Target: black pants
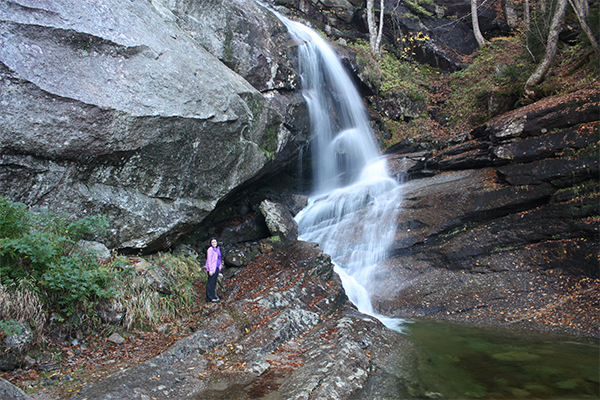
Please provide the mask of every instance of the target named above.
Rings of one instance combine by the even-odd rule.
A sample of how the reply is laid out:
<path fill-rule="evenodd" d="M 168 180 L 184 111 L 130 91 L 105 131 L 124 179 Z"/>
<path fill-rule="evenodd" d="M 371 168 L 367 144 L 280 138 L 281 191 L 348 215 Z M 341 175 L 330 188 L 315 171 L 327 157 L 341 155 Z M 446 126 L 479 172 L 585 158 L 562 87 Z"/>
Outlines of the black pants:
<path fill-rule="evenodd" d="M 208 278 L 206 286 L 206 301 L 211 301 L 215 299 L 217 299 L 216 291 L 216 287 L 218 276 L 218 271 L 216 271 L 212 276 L 208 274 Z"/>

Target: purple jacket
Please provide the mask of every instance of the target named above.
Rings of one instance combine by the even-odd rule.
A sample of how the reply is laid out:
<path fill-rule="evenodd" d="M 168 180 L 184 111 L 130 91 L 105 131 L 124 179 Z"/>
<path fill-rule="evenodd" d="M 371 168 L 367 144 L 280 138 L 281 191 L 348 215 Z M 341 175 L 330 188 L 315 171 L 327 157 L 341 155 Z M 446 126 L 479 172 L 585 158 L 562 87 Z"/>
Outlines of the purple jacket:
<path fill-rule="evenodd" d="M 213 248 L 211 245 L 207 251 L 206 271 L 214 273 L 221 270 L 221 256 L 220 247 Z"/>

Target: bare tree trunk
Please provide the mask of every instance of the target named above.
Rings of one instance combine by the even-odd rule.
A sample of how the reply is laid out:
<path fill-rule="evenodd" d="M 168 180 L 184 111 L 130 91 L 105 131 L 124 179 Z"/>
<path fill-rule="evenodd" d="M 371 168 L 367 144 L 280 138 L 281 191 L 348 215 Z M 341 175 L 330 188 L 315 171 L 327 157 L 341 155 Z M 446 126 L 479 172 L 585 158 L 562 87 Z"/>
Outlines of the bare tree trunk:
<path fill-rule="evenodd" d="M 530 7 L 529 0 L 525 0 L 524 21 L 525 19 L 525 31 L 529 31 L 530 27 Z"/>
<path fill-rule="evenodd" d="M 375 24 L 374 10 L 374 0 L 367 0 L 367 18 L 369 33 L 370 44 L 370 48 L 372 53 L 376 53 L 376 44 L 377 28 Z"/>
<path fill-rule="evenodd" d="M 473 29 L 475 37 L 476 40 L 480 48 L 484 46 L 485 46 L 486 42 L 481 33 L 479 26 L 477 8 L 477 0 L 471 0 L 471 12 Z"/>
<path fill-rule="evenodd" d="M 574 10 L 577 17 L 579 23 L 582 29 L 585 33 L 588 39 L 592 45 L 596 58 L 600 57 L 600 48 L 598 42 L 595 38 L 594 35 L 586 21 L 586 17 L 589 9 L 589 4 L 587 0 L 568 0 Z"/>
<path fill-rule="evenodd" d="M 528 79 L 525 85 L 525 93 L 528 97 L 535 93 L 531 90 L 531 87 L 540 83 L 548 71 L 553 61 L 556 54 L 559 34 L 564 17 L 567 3 L 567 0 L 559 0 L 549 31 L 545 54 L 543 59 L 536 69 Z"/>
<path fill-rule="evenodd" d="M 367 18 L 369 33 L 370 43 L 370 47 L 372 54 L 377 55 L 381 55 L 381 44 L 383 28 L 384 6 L 384 0 L 381 0 L 380 13 L 379 30 L 375 21 L 374 6 L 374 0 L 367 0 Z"/>
<path fill-rule="evenodd" d="M 376 44 L 377 54 L 381 54 L 381 44 L 383 32 L 384 12 L 384 0 L 380 0 L 380 14 L 379 29 L 377 37 Z"/>

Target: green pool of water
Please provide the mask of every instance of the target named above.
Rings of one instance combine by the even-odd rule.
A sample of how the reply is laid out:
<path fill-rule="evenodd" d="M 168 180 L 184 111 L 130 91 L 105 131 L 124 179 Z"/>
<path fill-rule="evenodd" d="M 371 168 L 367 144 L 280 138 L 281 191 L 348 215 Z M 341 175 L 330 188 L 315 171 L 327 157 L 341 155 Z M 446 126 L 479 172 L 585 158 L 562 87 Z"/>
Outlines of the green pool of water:
<path fill-rule="evenodd" d="M 581 340 L 562 336 L 451 323 L 417 320 L 403 326 L 406 337 L 420 348 L 423 353 L 418 362 L 419 398 L 463 399 L 600 399 L 599 377 L 600 373 L 600 348 L 597 340 Z"/>

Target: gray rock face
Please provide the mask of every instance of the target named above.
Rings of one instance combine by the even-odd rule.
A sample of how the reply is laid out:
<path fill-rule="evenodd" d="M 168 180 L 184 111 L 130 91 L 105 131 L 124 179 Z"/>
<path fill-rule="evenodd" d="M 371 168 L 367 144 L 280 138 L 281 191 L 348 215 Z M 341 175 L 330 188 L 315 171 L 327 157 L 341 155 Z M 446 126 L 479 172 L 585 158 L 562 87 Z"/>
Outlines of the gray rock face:
<path fill-rule="evenodd" d="M 0 397 L 4 400 L 27 400 L 32 399 L 25 394 L 22 390 L 5 380 L 0 377 Z"/>
<path fill-rule="evenodd" d="M 22 0 L 0 3 L 0 149 L 0 190 L 6 197 L 29 205 L 80 216 L 96 213 L 106 214 L 110 218 L 109 247 L 151 250 L 168 246 L 191 226 L 200 221 L 213 209 L 217 201 L 237 186 L 257 175 L 268 161 L 284 148 L 288 138 L 287 130 L 282 129 L 280 118 L 266 99 L 247 82 L 194 42 L 184 31 L 169 23 L 149 3 L 106 0 L 91 3 L 60 1 L 37 2 Z"/>
<path fill-rule="evenodd" d="M 278 18 L 262 4 L 252 0 L 203 1 L 181 0 L 176 1 L 154 0 L 152 3 L 168 22 L 177 24 L 183 30 L 197 43 L 243 78 L 268 99 L 272 106 L 280 115 L 289 132 L 285 130 L 279 133 L 280 145 L 272 155 L 275 166 L 288 163 L 295 158 L 290 157 L 301 144 L 308 140 L 306 133 L 310 124 L 306 110 L 306 104 L 299 90 L 300 80 L 294 69 L 295 44 Z M 266 173 L 271 172 L 273 165 L 267 165 Z"/>
<path fill-rule="evenodd" d="M 172 20 L 192 37 L 195 41 L 245 79 L 254 87 L 262 92 L 277 89 L 293 90 L 300 84 L 288 56 L 287 48 L 290 40 L 286 30 L 275 15 L 262 5 L 254 1 L 240 0 L 218 1 L 205 1 L 201 2 L 186 0 L 173 1 L 155 0 L 153 2 L 166 18 Z"/>
<path fill-rule="evenodd" d="M 73 399 L 137 399 L 141 398 L 170 399 L 225 399 L 229 400 L 254 398 L 273 399 L 327 399 L 372 398 L 373 385 L 384 387 L 378 383 L 385 379 L 388 391 L 379 398 L 412 398 L 406 388 L 414 388 L 415 397 L 423 397 L 418 378 L 409 371 L 410 360 L 415 360 L 422 355 L 405 337 L 386 328 L 374 318 L 360 313 L 347 301 L 338 276 L 334 274 L 331 260 L 313 243 L 290 241 L 268 256 L 268 262 L 253 263 L 226 282 L 227 294 L 219 304 L 209 304 L 202 307 L 202 321 L 195 332 L 171 346 L 158 356 L 84 387 Z M 260 285 L 248 284 L 260 275 Z"/>

